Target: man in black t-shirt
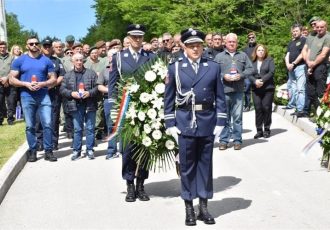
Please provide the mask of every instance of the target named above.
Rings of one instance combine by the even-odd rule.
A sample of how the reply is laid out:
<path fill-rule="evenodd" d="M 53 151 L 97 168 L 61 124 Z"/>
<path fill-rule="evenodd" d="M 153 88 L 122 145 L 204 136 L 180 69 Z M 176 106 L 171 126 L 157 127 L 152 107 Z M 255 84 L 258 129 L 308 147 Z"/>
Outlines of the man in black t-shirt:
<path fill-rule="evenodd" d="M 306 38 L 301 36 L 302 34 L 302 26 L 299 24 L 295 24 L 291 27 L 291 31 L 293 40 L 288 43 L 287 52 L 285 57 L 285 61 L 288 72 L 289 77 L 287 85 L 288 85 L 289 97 L 289 101 L 286 107 L 287 109 L 291 109 L 296 108 L 296 111 L 290 115 L 295 115 L 298 117 L 305 117 L 306 115 L 304 109 L 305 103 L 306 89 L 305 91 L 306 86 L 305 63 L 302 56 L 301 52 L 306 42 Z"/>

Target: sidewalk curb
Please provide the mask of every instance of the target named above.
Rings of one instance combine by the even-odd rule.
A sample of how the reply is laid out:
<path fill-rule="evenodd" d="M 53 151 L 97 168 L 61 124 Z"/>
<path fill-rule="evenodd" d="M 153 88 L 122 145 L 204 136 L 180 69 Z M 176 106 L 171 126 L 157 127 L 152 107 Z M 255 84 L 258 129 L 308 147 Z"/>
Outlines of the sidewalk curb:
<path fill-rule="evenodd" d="M 28 148 L 28 145 L 26 141 L 25 143 L 18 148 L 18 149 L 9 159 L 3 166 L 0 170 L 0 206 L 5 196 L 13 183 L 18 175 L 24 167 L 27 161 L 26 152 Z"/>
<path fill-rule="evenodd" d="M 316 130 L 316 124 L 311 122 L 308 118 L 297 118 L 297 116 L 291 116 L 290 114 L 294 112 L 294 109 L 288 110 L 282 109 L 286 106 L 277 106 L 276 110 L 274 111 L 283 117 L 294 125 L 299 128 L 306 133 L 314 138 L 317 136 Z"/>

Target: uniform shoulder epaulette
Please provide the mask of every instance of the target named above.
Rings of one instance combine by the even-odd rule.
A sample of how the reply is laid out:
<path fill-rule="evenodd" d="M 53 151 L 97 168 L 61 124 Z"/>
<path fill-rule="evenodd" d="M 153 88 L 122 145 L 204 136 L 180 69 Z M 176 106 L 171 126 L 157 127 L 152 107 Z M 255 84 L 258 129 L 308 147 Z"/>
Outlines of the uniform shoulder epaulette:
<path fill-rule="evenodd" d="M 179 62 L 183 60 L 183 58 L 181 57 L 177 57 L 179 58 L 171 58 L 171 60 L 169 62 L 170 65 L 178 61 Z"/>

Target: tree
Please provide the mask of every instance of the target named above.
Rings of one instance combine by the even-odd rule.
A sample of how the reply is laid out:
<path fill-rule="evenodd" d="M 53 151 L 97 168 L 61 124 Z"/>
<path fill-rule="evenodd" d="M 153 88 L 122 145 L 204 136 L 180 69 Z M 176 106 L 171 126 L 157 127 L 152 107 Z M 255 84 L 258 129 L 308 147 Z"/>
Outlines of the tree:
<path fill-rule="evenodd" d="M 24 49 L 27 38 L 32 35 L 38 36 L 38 34 L 32 30 L 29 31 L 25 30 L 24 29 L 22 25 L 19 22 L 16 15 L 12 13 L 7 14 L 6 12 L 7 33 L 8 41 L 8 49 L 14 45 L 15 43 L 23 48 Z"/>
<path fill-rule="evenodd" d="M 286 51 L 286 47 L 291 38 L 290 29 L 292 24 L 298 22 L 305 26 L 312 16 L 319 16 L 329 22 L 330 18 L 326 12 L 330 12 L 330 5 L 327 1 L 321 0 L 305 1 L 307 0 L 164 0 L 160 1 L 156 0 L 95 0 L 94 7 L 96 11 L 97 23 L 89 29 L 88 35 L 82 40 L 87 40 L 91 44 L 98 40 L 117 38 L 123 39 L 125 35 L 125 28 L 130 23 L 136 23 L 145 24 L 148 30 L 144 39 L 148 41 L 152 37 L 159 36 L 165 32 L 177 33 L 184 29 L 189 27 L 198 28 L 205 32 L 219 31 L 225 34 L 232 32 L 238 34 L 240 47 L 243 47 L 247 41 L 246 35 L 253 30 L 257 35 L 257 42 L 264 44 L 269 48 L 270 54 L 275 59 L 276 69 L 275 80 L 277 85 L 284 83 L 287 79 L 284 58 Z"/>

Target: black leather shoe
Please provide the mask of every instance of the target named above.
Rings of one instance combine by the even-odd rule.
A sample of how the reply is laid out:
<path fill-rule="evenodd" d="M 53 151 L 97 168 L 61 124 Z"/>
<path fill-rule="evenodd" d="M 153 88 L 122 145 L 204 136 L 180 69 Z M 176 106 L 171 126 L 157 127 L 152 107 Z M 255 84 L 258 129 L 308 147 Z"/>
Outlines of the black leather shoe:
<path fill-rule="evenodd" d="M 304 112 L 297 112 L 296 117 L 297 115 L 297 118 L 307 117 L 307 114 Z"/>
<path fill-rule="evenodd" d="M 136 200 L 135 186 L 133 182 L 132 184 L 127 184 L 127 194 L 125 198 L 125 201 L 128 202 L 135 202 Z"/>
<path fill-rule="evenodd" d="M 30 162 L 36 162 L 37 160 L 36 154 L 36 150 L 28 150 L 27 153 L 28 157 L 27 161 Z"/>
<path fill-rule="evenodd" d="M 141 201 L 149 201 L 150 199 L 148 195 L 147 194 L 144 189 L 143 180 L 141 181 L 137 180 L 136 191 L 136 197 Z"/>
<path fill-rule="evenodd" d="M 195 226 L 196 224 L 196 219 L 195 212 L 194 210 L 192 201 L 185 201 L 185 209 L 186 213 L 185 224 L 187 226 Z"/>
<path fill-rule="evenodd" d="M 207 199 L 200 199 L 199 209 L 199 213 L 197 217 L 198 220 L 202 221 L 206 224 L 210 225 L 211 224 L 215 224 L 215 221 L 211 214 L 208 212 L 207 207 Z"/>
<path fill-rule="evenodd" d="M 7 120 L 8 125 L 14 125 L 14 120 Z"/>
<path fill-rule="evenodd" d="M 53 162 L 57 161 L 57 158 L 54 156 L 52 151 L 46 151 L 44 157 L 44 159 L 48 161 Z"/>
<path fill-rule="evenodd" d="M 265 131 L 263 135 L 264 138 L 269 138 L 270 136 L 270 131 Z"/>
<path fill-rule="evenodd" d="M 254 139 L 257 139 L 263 137 L 263 132 L 257 132 L 257 133 L 254 137 Z"/>

